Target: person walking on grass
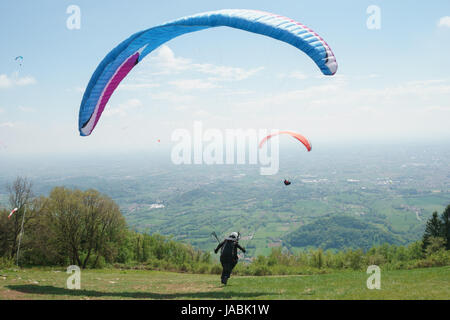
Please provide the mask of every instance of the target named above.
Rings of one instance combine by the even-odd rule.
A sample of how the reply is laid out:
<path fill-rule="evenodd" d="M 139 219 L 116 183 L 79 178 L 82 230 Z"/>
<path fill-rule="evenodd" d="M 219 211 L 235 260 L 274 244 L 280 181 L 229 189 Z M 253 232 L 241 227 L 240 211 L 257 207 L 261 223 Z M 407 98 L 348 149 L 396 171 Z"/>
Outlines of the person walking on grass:
<path fill-rule="evenodd" d="M 237 248 L 238 249 L 245 253 L 247 251 L 238 244 L 239 239 L 238 234 L 239 233 L 233 232 L 218 245 L 214 251 L 217 255 L 218 250 L 221 249 L 221 254 L 220 259 L 223 269 L 221 279 L 222 284 L 226 285 L 229 277 L 231 276 L 231 272 L 238 262 Z"/>

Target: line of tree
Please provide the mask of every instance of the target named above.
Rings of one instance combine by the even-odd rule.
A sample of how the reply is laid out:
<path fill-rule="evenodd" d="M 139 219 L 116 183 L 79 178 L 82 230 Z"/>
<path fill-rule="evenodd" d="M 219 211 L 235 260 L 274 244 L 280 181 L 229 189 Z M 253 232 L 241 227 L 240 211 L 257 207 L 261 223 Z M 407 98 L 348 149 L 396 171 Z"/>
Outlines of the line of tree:
<path fill-rule="evenodd" d="M 199 273 L 220 273 L 221 269 L 217 261 L 213 261 L 209 253 L 194 249 L 192 246 L 174 241 L 161 235 L 137 233 L 128 227 L 118 205 L 110 198 L 93 189 L 84 191 L 62 187 L 55 187 L 47 197 L 33 195 L 31 182 L 24 178 L 18 178 L 8 187 L 10 208 L 19 208 L 8 220 L 9 210 L 0 210 L 0 267 L 15 264 L 22 221 L 25 231 L 22 240 L 19 257 L 21 266 L 67 266 L 73 264 L 86 268 L 99 268 L 107 266 L 126 268 L 144 268 L 154 270 L 164 270 Z M 449 213 L 450 204 L 440 216 L 436 211 L 427 222 L 423 239 L 405 246 L 390 244 L 374 246 L 368 250 L 358 249 L 347 249 L 338 251 L 317 249 L 292 252 L 275 247 L 269 256 L 259 256 L 248 264 L 239 264 L 235 272 L 239 274 L 254 275 L 281 274 L 307 274 L 349 269 L 358 270 L 374 264 L 387 269 L 403 269 L 450 265 Z"/>
<path fill-rule="evenodd" d="M 292 253 L 281 248 L 273 248 L 269 256 L 258 256 L 251 264 L 238 266 L 234 273 L 246 275 L 298 274 L 308 274 L 329 272 L 335 270 L 364 270 L 370 265 L 377 265 L 386 270 L 421 268 L 450 265 L 450 223 L 449 219 L 450 205 L 448 205 L 440 216 L 435 211 L 427 222 L 422 241 L 413 242 L 406 246 L 386 243 L 374 246 L 367 250 L 359 249 L 329 250 L 325 251 L 321 248 L 300 251 Z"/>
<path fill-rule="evenodd" d="M 22 219 L 24 232 L 20 250 L 19 261 L 21 266 L 32 266 L 77 265 L 83 268 L 119 264 L 131 266 L 146 263 L 152 268 L 179 271 L 196 271 L 210 264 L 210 255 L 195 249 L 188 245 L 178 243 L 160 235 L 150 235 L 137 233 L 128 227 L 118 205 L 110 198 L 93 189 L 84 191 L 59 187 L 52 189 L 48 197 L 37 197 L 33 195 L 31 182 L 24 178 L 17 178 L 8 188 L 9 194 L 9 206 L 18 210 L 8 219 L 9 210 L 0 210 L 0 258 L 12 264 L 17 262 L 17 249 L 21 231 Z"/>

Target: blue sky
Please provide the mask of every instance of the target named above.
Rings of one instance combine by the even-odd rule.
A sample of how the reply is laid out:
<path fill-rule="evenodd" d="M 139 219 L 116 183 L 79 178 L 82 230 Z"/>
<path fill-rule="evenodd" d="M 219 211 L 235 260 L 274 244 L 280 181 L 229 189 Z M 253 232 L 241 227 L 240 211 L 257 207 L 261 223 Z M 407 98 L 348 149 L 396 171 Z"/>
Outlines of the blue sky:
<path fill-rule="evenodd" d="M 450 141 L 450 93 L 450 60 L 450 1 L 418 1 L 244 1 L 4 1 L 0 2 L 0 38 L 2 42 L 0 53 L 0 154 L 72 152 L 92 152 L 152 148 L 156 139 L 169 140 L 171 132 L 178 128 L 192 129 L 194 120 L 204 121 L 205 126 L 222 130 L 229 128 L 273 128 L 298 131 L 319 143 L 340 140 L 382 140 L 425 139 Z M 228 28 L 217 28 L 186 35 L 171 41 L 150 55 L 135 68 L 117 89 L 93 135 L 87 138 L 79 137 L 77 127 L 78 111 L 84 89 L 98 63 L 116 45 L 133 33 L 182 16 L 223 8 L 243 8 L 263 10 L 287 16 L 312 28 L 326 40 L 336 55 L 339 69 L 335 77 L 323 77 L 313 62 L 295 48 L 272 39 Z M 66 29 L 67 7 L 73 4 L 81 8 L 81 28 L 77 30 Z M 368 30 L 366 8 L 376 4 L 381 9 L 381 30 Z M 20 67 L 14 58 L 19 55 L 25 58 Z"/>

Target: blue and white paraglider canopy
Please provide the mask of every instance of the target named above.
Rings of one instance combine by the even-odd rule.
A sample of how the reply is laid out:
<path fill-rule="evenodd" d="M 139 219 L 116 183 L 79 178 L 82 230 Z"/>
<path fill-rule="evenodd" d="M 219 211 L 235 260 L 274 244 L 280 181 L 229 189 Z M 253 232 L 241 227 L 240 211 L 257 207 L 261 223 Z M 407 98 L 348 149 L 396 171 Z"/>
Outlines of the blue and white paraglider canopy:
<path fill-rule="evenodd" d="M 316 33 L 305 25 L 283 16 L 256 10 L 228 9 L 202 13 L 181 18 L 134 34 L 120 44 L 105 56 L 93 74 L 84 93 L 79 112 L 79 131 L 82 136 L 89 136 L 96 126 L 109 99 L 119 84 L 141 59 L 169 40 L 184 34 L 215 27 L 225 26 L 267 36 L 290 44 L 307 54 L 316 64 L 324 75 L 334 75 L 337 70 L 337 64 L 334 54 L 326 42 Z"/>

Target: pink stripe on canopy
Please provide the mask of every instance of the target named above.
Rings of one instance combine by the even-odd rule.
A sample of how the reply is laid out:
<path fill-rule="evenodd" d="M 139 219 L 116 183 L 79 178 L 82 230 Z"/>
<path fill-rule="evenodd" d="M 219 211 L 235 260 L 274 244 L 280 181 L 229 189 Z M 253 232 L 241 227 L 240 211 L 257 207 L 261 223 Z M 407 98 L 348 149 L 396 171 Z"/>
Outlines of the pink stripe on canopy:
<path fill-rule="evenodd" d="M 103 111 L 109 99 L 119 84 L 134 67 L 137 63 L 140 54 L 141 53 L 137 52 L 131 56 L 120 66 L 107 85 L 104 90 L 99 101 L 100 101 L 94 112 L 92 117 L 87 125 L 85 130 L 91 130 L 91 128 L 95 127 L 100 118 Z"/>

